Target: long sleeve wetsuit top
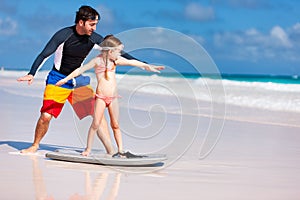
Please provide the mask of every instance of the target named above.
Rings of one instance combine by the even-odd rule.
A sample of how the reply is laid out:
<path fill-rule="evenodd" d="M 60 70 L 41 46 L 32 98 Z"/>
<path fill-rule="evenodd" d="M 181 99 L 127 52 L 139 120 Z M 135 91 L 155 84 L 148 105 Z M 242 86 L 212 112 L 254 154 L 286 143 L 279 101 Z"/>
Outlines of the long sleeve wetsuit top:
<path fill-rule="evenodd" d="M 56 32 L 39 55 L 38 55 L 33 64 L 28 74 L 35 75 L 37 71 L 41 68 L 45 61 L 55 52 L 54 64 L 53 69 L 59 72 L 64 75 L 68 75 L 77 68 L 81 66 L 88 54 L 94 46 L 95 44 L 99 45 L 103 40 L 102 36 L 94 32 L 90 35 L 79 35 L 76 31 L 76 25 L 64 28 Z M 133 59 L 133 57 L 128 54 L 124 53 L 122 56 L 128 59 Z"/>

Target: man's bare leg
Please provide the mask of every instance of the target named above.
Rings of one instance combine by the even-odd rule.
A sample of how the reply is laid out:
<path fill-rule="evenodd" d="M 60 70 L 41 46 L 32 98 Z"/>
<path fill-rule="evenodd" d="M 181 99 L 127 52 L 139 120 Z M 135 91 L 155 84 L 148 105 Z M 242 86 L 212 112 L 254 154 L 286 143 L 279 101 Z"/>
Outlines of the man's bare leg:
<path fill-rule="evenodd" d="M 47 113 L 41 113 L 40 118 L 38 119 L 36 127 L 35 132 L 34 142 L 33 142 L 32 146 L 26 149 L 21 150 L 21 153 L 34 153 L 38 150 L 40 142 L 48 130 L 50 122 L 53 116 Z"/>

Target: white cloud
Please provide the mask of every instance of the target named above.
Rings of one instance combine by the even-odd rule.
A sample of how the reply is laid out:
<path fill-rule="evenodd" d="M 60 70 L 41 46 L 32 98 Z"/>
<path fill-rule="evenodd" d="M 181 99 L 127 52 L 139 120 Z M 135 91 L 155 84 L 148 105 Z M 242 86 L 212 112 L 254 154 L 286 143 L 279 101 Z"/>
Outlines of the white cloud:
<path fill-rule="evenodd" d="M 275 26 L 268 31 L 270 32 L 264 33 L 254 28 L 242 31 L 230 32 L 226 32 L 216 33 L 214 36 L 214 45 L 217 50 L 222 53 L 223 52 L 228 58 L 238 60 L 243 60 L 245 59 L 254 61 L 266 59 L 274 59 L 281 58 L 285 60 L 291 59 L 295 60 L 299 51 L 299 45 L 295 45 L 297 38 L 293 39 L 291 35 L 299 34 L 300 28 L 300 24 L 296 23 L 293 27 L 286 30 L 279 26 Z"/>
<path fill-rule="evenodd" d="M 16 34 L 17 30 L 17 22 L 8 17 L 9 18 L 1 19 L 0 17 L 0 35 L 12 35 Z"/>
<path fill-rule="evenodd" d="M 292 31 L 290 32 L 299 33 L 300 33 L 300 23 L 299 22 L 294 25 L 292 27 L 290 30 Z"/>
<path fill-rule="evenodd" d="M 276 43 L 283 46 L 284 47 L 288 47 L 286 48 L 292 47 L 292 44 L 288 37 L 287 33 L 279 26 L 275 26 L 275 28 L 274 26 L 270 32 L 270 37 L 271 35 L 272 39 L 274 39 Z"/>
<path fill-rule="evenodd" d="M 295 48 L 296 46 L 300 47 L 300 24 L 299 22 L 297 23 L 287 30 L 287 35 L 288 33 L 289 38 Z"/>
<path fill-rule="evenodd" d="M 255 36 L 259 35 L 259 33 L 256 29 L 252 28 L 245 31 L 245 33 L 246 35 L 251 36 Z"/>
<path fill-rule="evenodd" d="M 202 21 L 213 20 L 215 17 L 214 9 L 211 7 L 205 7 L 197 3 L 189 3 L 185 8 L 185 16 L 189 19 L 198 21 Z"/>

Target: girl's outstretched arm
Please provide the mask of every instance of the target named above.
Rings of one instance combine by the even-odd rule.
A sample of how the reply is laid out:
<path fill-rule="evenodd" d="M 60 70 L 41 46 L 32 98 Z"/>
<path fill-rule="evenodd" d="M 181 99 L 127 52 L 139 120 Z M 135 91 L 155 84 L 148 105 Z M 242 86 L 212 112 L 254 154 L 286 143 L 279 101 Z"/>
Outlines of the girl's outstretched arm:
<path fill-rule="evenodd" d="M 145 70 L 154 72 L 159 73 L 161 72 L 159 71 L 164 69 L 164 66 L 159 66 L 147 64 L 137 60 L 129 60 L 123 57 L 119 56 L 117 60 L 115 61 L 116 65 L 122 65 L 138 67 Z"/>
<path fill-rule="evenodd" d="M 74 78 L 80 75 L 86 71 L 92 68 L 96 65 L 97 61 L 98 58 L 93 58 L 91 61 L 81 67 L 76 69 L 70 74 L 66 77 L 62 79 L 56 83 L 56 86 L 60 86 L 66 83 L 73 78 Z"/>

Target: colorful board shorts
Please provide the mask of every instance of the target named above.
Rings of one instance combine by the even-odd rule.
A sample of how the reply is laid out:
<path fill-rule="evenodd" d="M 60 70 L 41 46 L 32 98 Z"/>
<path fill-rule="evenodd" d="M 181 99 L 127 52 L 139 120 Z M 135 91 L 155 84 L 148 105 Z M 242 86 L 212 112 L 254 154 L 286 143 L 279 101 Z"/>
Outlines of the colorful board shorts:
<path fill-rule="evenodd" d="M 43 105 L 40 111 L 45 112 L 50 114 L 56 118 L 58 117 L 67 99 L 69 101 L 79 119 L 82 119 L 86 116 L 93 115 L 94 111 L 94 103 L 95 101 L 93 88 L 89 85 L 90 81 L 90 78 L 86 76 L 79 76 L 74 79 L 69 81 L 65 84 L 61 86 L 56 86 L 55 84 L 66 76 L 54 70 L 50 71 L 46 80 L 46 87 L 44 93 Z"/>

